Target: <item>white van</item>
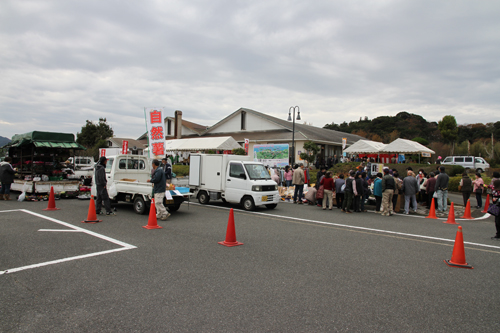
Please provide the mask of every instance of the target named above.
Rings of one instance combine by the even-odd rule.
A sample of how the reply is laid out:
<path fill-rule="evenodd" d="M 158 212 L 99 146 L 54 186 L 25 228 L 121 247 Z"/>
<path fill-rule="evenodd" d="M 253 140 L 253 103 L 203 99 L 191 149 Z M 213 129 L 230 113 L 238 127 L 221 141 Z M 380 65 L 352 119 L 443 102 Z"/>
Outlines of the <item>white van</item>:
<path fill-rule="evenodd" d="M 467 169 L 476 169 L 477 172 L 481 172 L 486 171 L 491 167 L 482 157 L 466 156 L 448 156 L 443 160 L 441 164 L 446 165 L 459 165 Z"/>
<path fill-rule="evenodd" d="M 69 157 L 69 159 L 70 163 L 74 165 L 74 169 L 77 170 L 83 168 L 89 167 L 93 168 L 95 164 L 94 159 L 94 157 L 90 156 L 77 156 L 73 157 Z"/>

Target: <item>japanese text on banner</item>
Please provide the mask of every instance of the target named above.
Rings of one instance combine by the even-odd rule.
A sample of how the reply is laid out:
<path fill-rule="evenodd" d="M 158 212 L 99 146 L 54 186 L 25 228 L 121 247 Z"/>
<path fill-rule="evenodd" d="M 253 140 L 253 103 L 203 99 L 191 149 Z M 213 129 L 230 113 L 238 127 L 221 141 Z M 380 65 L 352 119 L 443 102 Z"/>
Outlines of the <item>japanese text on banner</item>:
<path fill-rule="evenodd" d="M 128 142 L 127 140 L 123 140 L 122 143 L 122 154 L 128 154 Z"/>
<path fill-rule="evenodd" d="M 149 151 L 149 157 L 156 156 L 161 157 L 165 155 L 164 123 L 163 120 L 163 108 L 145 108 L 145 113 L 147 129 L 148 133 Z"/>

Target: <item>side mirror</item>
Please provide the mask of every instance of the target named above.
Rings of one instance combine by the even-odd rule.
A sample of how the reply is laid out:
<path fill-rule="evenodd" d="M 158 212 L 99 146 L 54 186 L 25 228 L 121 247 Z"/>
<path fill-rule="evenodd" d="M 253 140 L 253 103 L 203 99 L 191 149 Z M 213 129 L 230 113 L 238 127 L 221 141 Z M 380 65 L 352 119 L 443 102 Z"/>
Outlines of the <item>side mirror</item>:
<path fill-rule="evenodd" d="M 239 178 L 245 179 L 246 181 L 246 174 L 244 173 L 240 173 Z"/>

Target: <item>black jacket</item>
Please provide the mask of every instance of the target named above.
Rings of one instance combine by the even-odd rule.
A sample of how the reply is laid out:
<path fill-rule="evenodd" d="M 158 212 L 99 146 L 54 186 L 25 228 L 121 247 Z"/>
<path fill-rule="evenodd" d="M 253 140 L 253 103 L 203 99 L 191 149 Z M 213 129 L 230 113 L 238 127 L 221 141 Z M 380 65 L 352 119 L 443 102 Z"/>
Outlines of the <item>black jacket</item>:
<path fill-rule="evenodd" d="M 360 196 L 364 195 L 363 179 L 359 178 L 357 178 L 355 179 L 356 189 L 358 196 Z"/>
<path fill-rule="evenodd" d="M 14 176 L 15 172 L 12 167 L 10 163 L 6 162 L 1 162 L 0 165 L 0 179 L 1 183 L 9 184 L 14 182 Z"/>
<path fill-rule="evenodd" d="M 96 165 L 95 174 L 95 182 L 96 186 L 101 186 L 105 187 L 107 183 L 106 175 L 105 170 L 105 166 L 99 163 Z"/>
<path fill-rule="evenodd" d="M 172 166 L 167 162 L 166 164 L 162 164 L 161 167 L 165 174 L 166 179 L 171 179 L 172 177 Z"/>

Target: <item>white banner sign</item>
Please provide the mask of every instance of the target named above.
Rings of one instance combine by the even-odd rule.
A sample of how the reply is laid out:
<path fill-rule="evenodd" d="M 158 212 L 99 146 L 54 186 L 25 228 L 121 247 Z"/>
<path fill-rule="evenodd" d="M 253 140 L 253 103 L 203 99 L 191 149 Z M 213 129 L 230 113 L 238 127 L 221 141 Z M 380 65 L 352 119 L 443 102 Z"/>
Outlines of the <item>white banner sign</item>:
<path fill-rule="evenodd" d="M 149 150 L 149 157 L 154 156 L 161 157 L 165 156 L 165 146 L 163 114 L 163 108 L 145 108 L 145 114 L 147 130 L 148 134 Z"/>

